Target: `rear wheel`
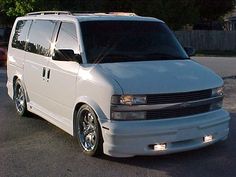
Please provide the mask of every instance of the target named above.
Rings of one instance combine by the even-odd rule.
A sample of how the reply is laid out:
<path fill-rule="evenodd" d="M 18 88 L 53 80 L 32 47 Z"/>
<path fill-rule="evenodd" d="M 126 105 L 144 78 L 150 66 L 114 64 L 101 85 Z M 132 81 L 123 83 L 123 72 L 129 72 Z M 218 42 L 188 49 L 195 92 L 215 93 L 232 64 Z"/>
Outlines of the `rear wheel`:
<path fill-rule="evenodd" d="M 77 113 L 76 121 L 77 123 L 77 138 L 82 149 L 85 154 L 90 156 L 94 156 L 100 154 L 102 151 L 102 138 L 100 126 L 96 115 L 93 110 L 89 106 L 85 104 L 86 105 L 82 105 Z"/>
<path fill-rule="evenodd" d="M 27 110 L 26 100 L 25 93 L 24 89 L 20 81 L 18 80 L 17 79 L 14 87 L 14 99 L 17 112 L 17 114 L 21 116 L 25 116 L 26 115 L 28 111 Z"/>

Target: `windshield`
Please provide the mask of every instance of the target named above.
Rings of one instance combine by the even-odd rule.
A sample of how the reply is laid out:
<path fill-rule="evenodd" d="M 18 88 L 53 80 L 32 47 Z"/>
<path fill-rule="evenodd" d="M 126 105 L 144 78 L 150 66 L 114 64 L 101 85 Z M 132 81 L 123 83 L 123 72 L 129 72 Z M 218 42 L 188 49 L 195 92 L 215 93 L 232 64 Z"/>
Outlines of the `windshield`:
<path fill-rule="evenodd" d="M 85 22 L 81 22 L 81 28 L 85 50 L 86 56 L 88 63 L 104 63 L 136 61 L 163 60 L 175 60 L 185 59 L 189 58 L 173 34 L 169 29 L 166 24 L 160 22 L 138 21 L 87 21 Z"/>

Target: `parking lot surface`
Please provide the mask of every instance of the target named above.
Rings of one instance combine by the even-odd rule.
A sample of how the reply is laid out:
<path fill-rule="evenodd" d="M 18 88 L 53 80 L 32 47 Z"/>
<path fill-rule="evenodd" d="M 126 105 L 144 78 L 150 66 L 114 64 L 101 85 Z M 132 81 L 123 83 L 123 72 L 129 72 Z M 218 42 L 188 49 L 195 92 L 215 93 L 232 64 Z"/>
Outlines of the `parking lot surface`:
<path fill-rule="evenodd" d="M 209 147 L 197 150 L 175 154 L 162 156 L 158 156 L 126 158 L 113 158 L 103 155 L 99 157 L 90 157 L 83 155 L 79 148 L 79 145 L 73 137 L 39 117 L 33 114 L 27 117 L 19 118 L 16 114 L 14 104 L 7 95 L 6 84 L 6 69 L 1 67 L 0 70 L 0 177 L 12 177 L 16 176 L 27 177 L 45 176 L 52 177 L 73 177 L 78 176 L 89 177 L 93 176 L 104 177 L 109 176 L 114 177 L 139 176 L 150 177 L 154 176 L 169 177 L 232 177 L 236 176 L 236 96 L 236 79 L 232 76 L 236 76 L 236 69 L 232 70 L 236 65 L 231 66 L 236 60 L 231 59 L 224 63 L 224 59 L 210 59 L 198 58 L 199 62 L 205 64 L 213 69 L 218 73 L 225 77 L 225 96 L 224 107 L 230 112 L 231 116 L 230 132 L 228 140 Z"/>

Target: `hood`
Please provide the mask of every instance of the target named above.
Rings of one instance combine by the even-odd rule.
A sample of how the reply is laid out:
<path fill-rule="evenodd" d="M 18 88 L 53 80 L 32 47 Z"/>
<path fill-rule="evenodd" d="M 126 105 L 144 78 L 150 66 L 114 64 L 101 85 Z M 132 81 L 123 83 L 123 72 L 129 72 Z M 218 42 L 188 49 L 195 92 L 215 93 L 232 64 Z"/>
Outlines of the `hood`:
<path fill-rule="evenodd" d="M 114 63 L 108 63 L 100 64 L 100 66 L 107 76 L 112 78 L 118 82 L 122 89 L 124 94 L 148 94 L 167 93 L 184 92 L 195 91 L 214 88 L 223 85 L 222 79 L 209 69 L 191 60 L 164 60 L 159 61 L 132 62 Z"/>

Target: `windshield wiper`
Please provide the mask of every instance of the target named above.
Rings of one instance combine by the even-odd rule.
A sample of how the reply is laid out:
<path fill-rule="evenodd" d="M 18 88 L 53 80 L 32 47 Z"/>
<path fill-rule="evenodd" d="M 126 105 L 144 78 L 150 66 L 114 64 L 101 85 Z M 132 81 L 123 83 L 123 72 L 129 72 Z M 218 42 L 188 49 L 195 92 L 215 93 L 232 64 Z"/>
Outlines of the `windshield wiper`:
<path fill-rule="evenodd" d="M 112 58 L 128 58 L 132 57 L 132 55 L 122 54 L 109 54 L 102 56 L 105 58 L 109 57 Z"/>
<path fill-rule="evenodd" d="M 163 53 L 153 52 L 155 53 L 150 53 L 144 54 L 144 56 L 149 57 L 161 59 L 174 59 L 172 60 L 181 59 L 190 59 L 186 57 L 187 58 L 184 57 L 176 56 L 169 54 Z"/>
<path fill-rule="evenodd" d="M 159 53 L 135 54 L 131 54 L 115 53 L 111 53 L 109 54 L 104 55 L 100 56 L 96 61 L 95 59 L 95 63 L 105 63 L 122 62 L 139 61 L 163 60 L 171 60 L 184 59 L 188 59 L 190 58 L 186 58 L 169 55 L 170 54 Z"/>
<path fill-rule="evenodd" d="M 103 63 L 104 62 L 117 62 L 130 61 L 134 61 L 132 60 L 136 57 L 132 55 L 122 54 L 118 54 L 113 53 L 109 54 L 103 55 L 99 57 L 99 62 Z"/>

